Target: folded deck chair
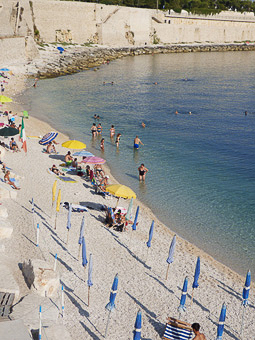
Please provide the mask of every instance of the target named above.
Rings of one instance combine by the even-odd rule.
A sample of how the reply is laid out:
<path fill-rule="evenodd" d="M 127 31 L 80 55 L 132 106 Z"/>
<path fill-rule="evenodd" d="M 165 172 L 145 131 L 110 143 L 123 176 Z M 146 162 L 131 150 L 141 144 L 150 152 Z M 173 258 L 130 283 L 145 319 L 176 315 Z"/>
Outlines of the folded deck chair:
<path fill-rule="evenodd" d="M 166 326 L 164 334 L 162 338 L 162 339 L 179 340 L 188 340 L 192 339 L 192 329 L 190 324 L 173 318 L 169 317 Z"/>

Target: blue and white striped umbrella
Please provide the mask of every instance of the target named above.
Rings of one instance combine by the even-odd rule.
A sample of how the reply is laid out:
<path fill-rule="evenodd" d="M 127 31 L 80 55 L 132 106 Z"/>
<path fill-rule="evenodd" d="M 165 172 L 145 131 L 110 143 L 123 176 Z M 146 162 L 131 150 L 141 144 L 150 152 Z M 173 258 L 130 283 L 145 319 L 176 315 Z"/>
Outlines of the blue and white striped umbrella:
<path fill-rule="evenodd" d="M 115 304 L 115 300 L 117 292 L 118 284 L 118 274 L 116 274 L 114 279 L 110 295 L 110 300 L 108 304 L 107 304 L 105 308 L 110 311 L 111 311 L 116 308 Z"/>
<path fill-rule="evenodd" d="M 93 284 L 92 279 L 93 263 L 92 258 L 92 254 L 90 254 L 89 259 L 89 263 L 88 274 L 88 278 L 87 283 L 88 287 L 91 287 Z"/>
<path fill-rule="evenodd" d="M 39 144 L 43 145 L 47 145 L 48 144 L 55 139 L 58 135 L 58 133 L 56 132 L 50 132 L 48 133 L 42 137 L 42 138 L 39 142 Z"/>
<path fill-rule="evenodd" d="M 84 216 L 83 216 L 81 224 L 80 232 L 79 241 L 78 239 L 78 244 L 80 244 L 81 246 L 82 242 L 82 238 L 84 235 L 85 224 L 85 220 Z"/>
<path fill-rule="evenodd" d="M 183 285 L 182 294 L 179 307 L 178 306 L 178 311 L 181 312 L 185 312 L 186 310 L 186 305 L 185 307 L 186 299 L 188 284 L 188 277 L 185 277 L 184 283 Z"/>
<path fill-rule="evenodd" d="M 136 229 L 136 226 L 138 218 L 139 212 L 139 207 L 138 205 L 136 212 L 135 218 L 134 222 L 132 226 L 133 231 L 137 230 Z"/>
<path fill-rule="evenodd" d="M 146 243 L 148 248 L 152 247 L 151 246 L 151 243 L 153 235 L 154 227 L 154 221 L 153 219 L 150 229 L 149 234 L 149 238 L 147 243 Z"/>
<path fill-rule="evenodd" d="M 93 156 L 95 155 L 90 152 L 83 150 L 76 152 L 72 155 L 74 156 L 83 157 L 95 157 Z"/>
<path fill-rule="evenodd" d="M 69 209 L 68 213 L 67 226 L 68 232 L 71 228 L 71 216 L 72 208 L 72 204 L 69 204 Z"/>
<path fill-rule="evenodd" d="M 87 260 L 86 249 L 86 245 L 84 235 L 82 238 L 82 266 L 85 267 L 86 267 L 88 262 Z"/>
<path fill-rule="evenodd" d="M 245 286 L 244 285 L 242 296 L 243 300 L 242 304 L 244 305 L 245 308 L 247 306 L 249 302 L 248 301 L 250 288 L 251 282 L 251 274 L 250 269 L 247 273 L 246 277 Z"/>
<path fill-rule="evenodd" d="M 171 264 L 173 262 L 174 258 L 174 253 L 176 242 L 176 235 L 174 235 L 174 236 L 171 243 L 169 250 L 169 254 L 167 260 L 165 261 L 169 264 Z"/>
<path fill-rule="evenodd" d="M 222 340 L 223 330 L 224 332 L 224 326 L 226 315 L 226 305 L 227 304 L 223 303 L 221 311 L 218 325 L 217 330 L 217 336 L 216 340 Z"/>
<path fill-rule="evenodd" d="M 137 314 L 136 320 L 135 323 L 134 335 L 133 340 L 139 340 L 141 339 L 141 335 L 142 319 L 142 315 L 140 309 Z"/>
<path fill-rule="evenodd" d="M 195 288 L 197 288 L 199 287 L 198 281 L 200 273 L 200 257 L 198 257 L 197 260 L 195 271 L 194 276 L 194 280 L 192 286 L 193 290 Z"/>

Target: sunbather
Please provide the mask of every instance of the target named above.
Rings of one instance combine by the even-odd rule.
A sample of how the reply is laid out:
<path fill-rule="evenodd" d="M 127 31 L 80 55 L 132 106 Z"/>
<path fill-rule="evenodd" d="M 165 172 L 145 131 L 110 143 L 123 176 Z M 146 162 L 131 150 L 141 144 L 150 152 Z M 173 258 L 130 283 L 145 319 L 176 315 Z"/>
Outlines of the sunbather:
<path fill-rule="evenodd" d="M 11 171 L 7 170 L 4 177 L 4 181 L 8 184 L 15 188 L 16 190 L 20 190 L 21 189 L 17 187 L 13 181 L 11 181 L 9 175 L 10 177 L 10 172 Z"/>
<path fill-rule="evenodd" d="M 105 174 L 104 170 L 102 168 L 99 164 L 95 164 L 94 169 L 95 175 L 99 177 L 99 176 L 103 178 L 104 178 Z"/>
<path fill-rule="evenodd" d="M 56 153 L 56 151 L 55 147 L 51 141 L 47 146 L 46 153 L 50 154 L 51 153 Z"/>
<path fill-rule="evenodd" d="M 12 136 L 10 143 L 10 149 L 14 151 L 20 151 L 16 142 L 15 142 L 13 137 Z"/>
<path fill-rule="evenodd" d="M 99 186 L 102 191 L 105 191 L 106 189 L 107 184 L 108 186 L 108 182 L 109 176 L 107 175 L 105 176 L 104 177 L 100 182 Z"/>
<path fill-rule="evenodd" d="M 71 153 L 69 150 L 65 157 L 65 161 L 67 166 L 70 166 L 72 164 L 73 158 L 71 155 Z"/>
<path fill-rule="evenodd" d="M 65 176 L 65 174 L 61 172 L 60 171 L 54 164 L 50 170 L 57 175 L 61 175 Z"/>

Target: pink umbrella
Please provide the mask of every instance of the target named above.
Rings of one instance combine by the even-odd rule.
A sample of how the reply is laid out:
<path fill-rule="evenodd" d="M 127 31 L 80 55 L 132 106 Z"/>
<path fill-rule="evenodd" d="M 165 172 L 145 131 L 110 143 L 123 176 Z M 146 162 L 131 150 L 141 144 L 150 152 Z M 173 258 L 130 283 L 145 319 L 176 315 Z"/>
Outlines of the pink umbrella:
<path fill-rule="evenodd" d="M 83 161 L 82 159 L 82 163 L 93 164 L 104 164 L 106 161 L 103 159 L 99 157 L 93 156 L 89 156 L 91 157 L 86 157 Z"/>

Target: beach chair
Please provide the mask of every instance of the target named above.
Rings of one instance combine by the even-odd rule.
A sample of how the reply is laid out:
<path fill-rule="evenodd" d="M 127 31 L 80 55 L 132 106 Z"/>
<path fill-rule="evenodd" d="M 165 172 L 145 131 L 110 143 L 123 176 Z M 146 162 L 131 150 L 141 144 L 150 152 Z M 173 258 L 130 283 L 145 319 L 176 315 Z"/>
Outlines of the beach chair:
<path fill-rule="evenodd" d="M 29 117 L 29 115 L 27 111 L 23 111 L 23 117 L 28 119 Z"/>
<path fill-rule="evenodd" d="M 165 329 L 162 339 L 171 340 L 188 340 L 192 339 L 193 333 L 191 326 L 191 324 L 169 317 Z"/>
<path fill-rule="evenodd" d="M 10 315 L 12 305 L 15 297 L 14 293 L 0 292 L 0 317 L 8 317 L 9 313 Z"/>

